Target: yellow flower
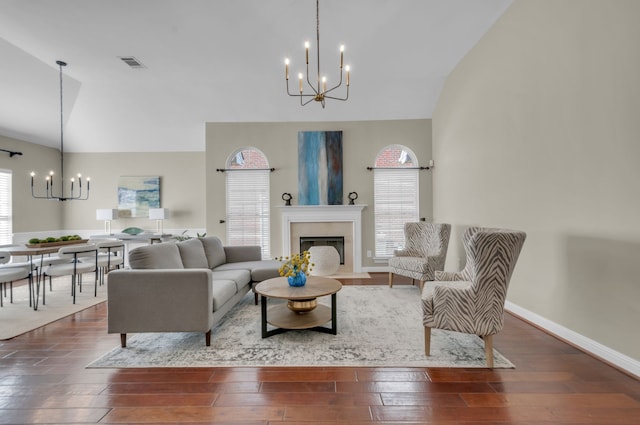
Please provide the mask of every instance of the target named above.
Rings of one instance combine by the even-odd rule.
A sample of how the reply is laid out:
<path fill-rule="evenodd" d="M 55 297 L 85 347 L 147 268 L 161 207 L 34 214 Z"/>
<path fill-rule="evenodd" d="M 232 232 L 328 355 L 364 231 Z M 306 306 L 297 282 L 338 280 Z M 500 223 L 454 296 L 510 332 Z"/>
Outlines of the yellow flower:
<path fill-rule="evenodd" d="M 289 256 L 283 257 L 276 257 L 276 261 L 277 260 L 283 263 L 279 269 L 280 276 L 286 277 L 290 277 L 296 275 L 299 271 L 307 274 L 311 271 L 314 265 L 310 263 L 310 254 L 308 251 L 304 251 L 299 254 L 293 254 L 290 258 Z"/>

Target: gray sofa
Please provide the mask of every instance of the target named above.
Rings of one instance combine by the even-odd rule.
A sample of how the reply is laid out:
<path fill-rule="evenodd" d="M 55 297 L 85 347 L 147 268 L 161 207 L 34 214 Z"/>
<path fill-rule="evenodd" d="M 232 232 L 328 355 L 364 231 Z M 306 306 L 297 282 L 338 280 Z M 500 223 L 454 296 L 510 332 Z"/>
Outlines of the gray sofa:
<path fill-rule="evenodd" d="M 206 346 L 210 346 L 211 328 L 252 289 L 252 283 L 279 276 L 278 270 L 280 263 L 275 260 L 261 260 L 261 248 L 256 246 L 224 246 L 216 236 L 190 239 L 177 243 L 169 242 L 139 247 L 130 251 L 128 256 L 130 269 L 113 270 L 108 276 L 108 333 L 121 333 L 121 346 L 126 348 L 126 334 L 148 332 L 205 332 Z"/>

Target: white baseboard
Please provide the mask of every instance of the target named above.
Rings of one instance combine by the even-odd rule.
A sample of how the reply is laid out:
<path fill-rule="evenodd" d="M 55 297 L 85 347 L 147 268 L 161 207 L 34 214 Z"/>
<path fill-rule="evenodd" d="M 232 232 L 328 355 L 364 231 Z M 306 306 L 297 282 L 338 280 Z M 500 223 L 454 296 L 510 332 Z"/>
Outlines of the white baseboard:
<path fill-rule="evenodd" d="M 636 360 L 614 350 L 580 334 L 545 318 L 521 307 L 511 302 L 507 301 L 505 305 L 506 310 L 515 315 L 538 326 L 553 335 L 572 344 L 586 352 L 618 368 L 639 379 L 640 379 L 640 361 Z"/>

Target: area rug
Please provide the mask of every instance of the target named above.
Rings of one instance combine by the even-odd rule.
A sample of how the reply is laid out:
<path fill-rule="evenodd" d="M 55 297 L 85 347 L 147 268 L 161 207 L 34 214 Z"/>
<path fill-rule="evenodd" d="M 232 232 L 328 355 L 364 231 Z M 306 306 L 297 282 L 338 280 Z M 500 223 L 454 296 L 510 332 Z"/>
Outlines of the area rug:
<path fill-rule="evenodd" d="M 0 340 L 10 339 L 102 302 L 107 298 L 106 284 L 98 287 L 98 295 L 94 298 L 94 292 L 92 276 L 86 275 L 83 286 L 83 292 L 76 292 L 76 301 L 74 305 L 71 294 L 70 277 L 64 277 L 54 278 L 52 287 L 53 291 L 49 291 L 48 282 L 46 292 L 46 304 L 42 305 L 42 292 L 40 293 L 38 311 L 29 306 L 29 296 L 27 283 L 13 289 L 14 303 L 9 303 L 9 292 L 3 300 L 3 306 L 0 310 Z"/>
<path fill-rule="evenodd" d="M 477 368 L 486 367 L 483 342 L 476 336 L 438 330 L 432 331 L 431 357 L 424 356 L 422 316 L 419 289 L 415 287 L 397 285 L 392 288 L 385 286 L 344 286 L 338 294 L 338 335 L 332 335 L 307 330 L 293 331 L 261 339 L 260 306 L 255 306 L 251 292 L 213 328 L 211 346 L 206 348 L 203 333 L 159 333 L 137 334 L 129 339 L 126 348 L 117 347 L 87 366 L 91 368 L 181 367 L 311 366 L 426 367 L 446 367 Z M 495 368 L 514 368 L 513 364 L 495 350 Z M 318 302 L 330 305 L 330 297 L 322 297 Z"/>

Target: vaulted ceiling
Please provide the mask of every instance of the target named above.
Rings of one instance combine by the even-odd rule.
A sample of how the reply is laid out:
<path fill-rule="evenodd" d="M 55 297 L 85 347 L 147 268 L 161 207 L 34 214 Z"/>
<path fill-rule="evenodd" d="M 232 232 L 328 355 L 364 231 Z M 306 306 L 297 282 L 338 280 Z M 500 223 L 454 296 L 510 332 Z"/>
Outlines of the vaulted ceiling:
<path fill-rule="evenodd" d="M 0 131 L 2 135 L 54 147 L 60 146 L 59 72 L 56 59 L 69 63 L 63 70 L 64 92 L 64 151 L 85 152 L 203 151 L 205 122 L 343 121 L 430 118 L 447 75 L 511 4 L 511 0 L 320 0 L 320 36 L 322 73 L 328 76 L 329 85 L 338 79 L 339 44 L 345 44 L 345 62 L 351 66 L 351 84 L 348 102 L 328 101 L 325 109 L 315 102 L 301 108 L 298 99 L 286 96 L 284 58 L 291 58 L 292 89 L 296 89 L 295 77 L 304 65 L 304 41 L 310 40 L 314 57 L 316 33 L 316 3 L 312 0 L 0 0 Z M 119 58 L 133 56 L 145 66 L 133 70 Z"/>

